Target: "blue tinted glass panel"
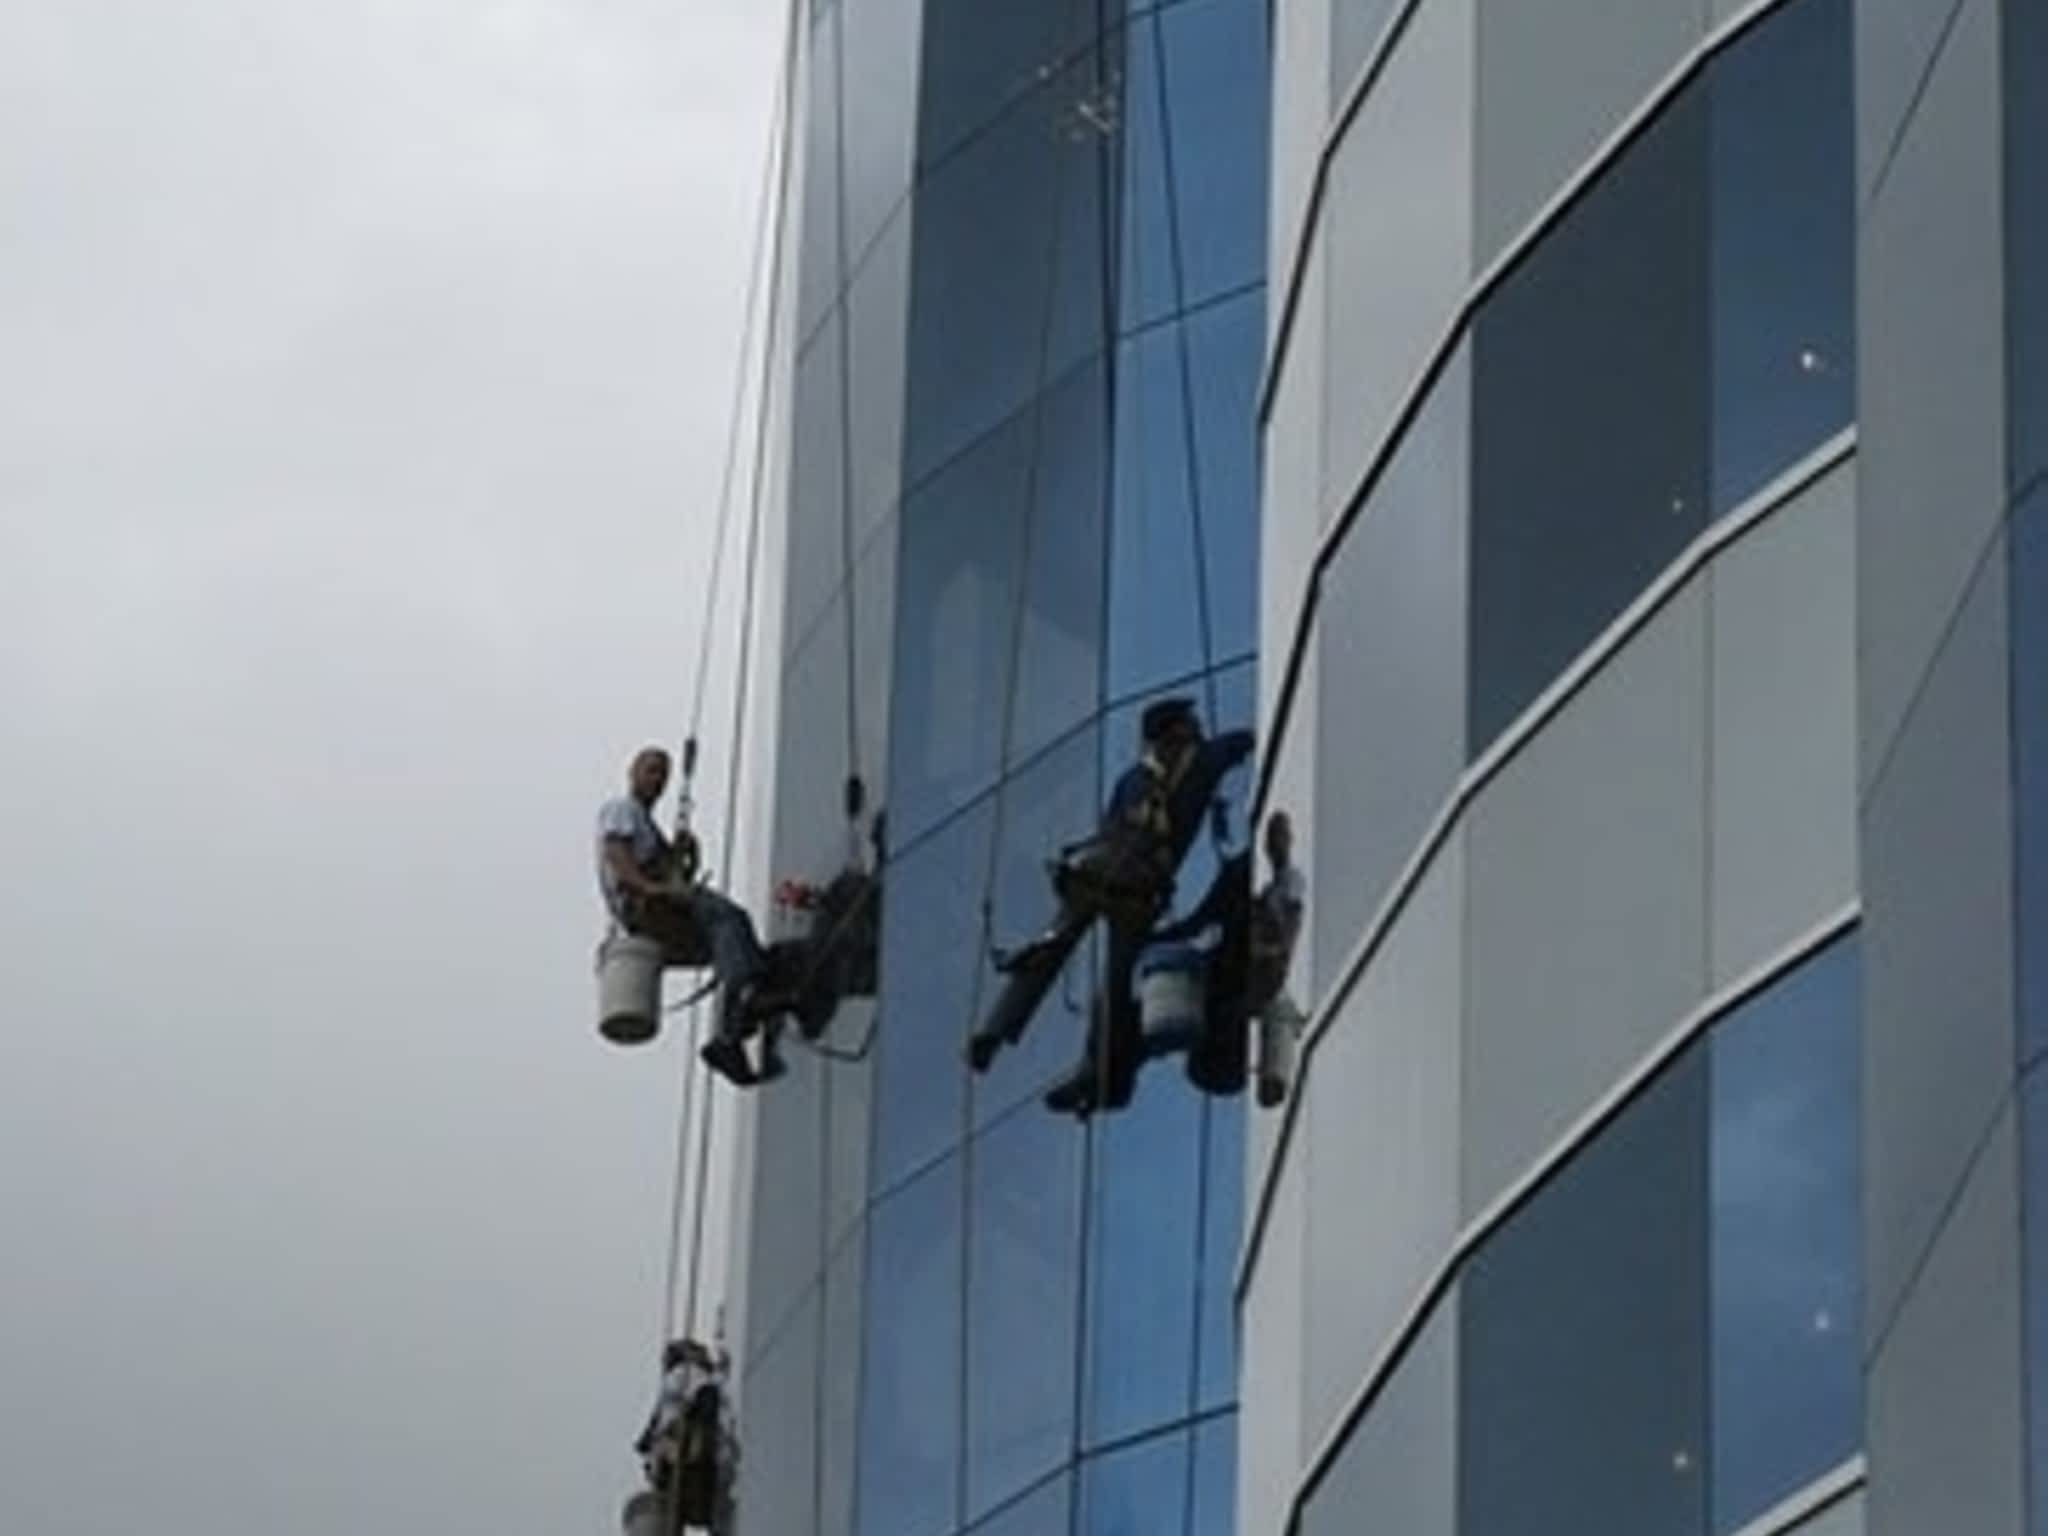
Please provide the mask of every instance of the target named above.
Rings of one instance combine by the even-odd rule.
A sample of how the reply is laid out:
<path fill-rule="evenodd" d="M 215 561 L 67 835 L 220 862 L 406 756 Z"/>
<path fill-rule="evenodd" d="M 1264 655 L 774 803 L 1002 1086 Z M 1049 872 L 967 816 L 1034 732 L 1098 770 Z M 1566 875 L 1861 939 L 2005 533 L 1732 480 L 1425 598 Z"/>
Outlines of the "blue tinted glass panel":
<path fill-rule="evenodd" d="M 1268 101 L 1267 20 L 1265 0 L 1188 0 L 1159 12 L 1156 37 L 1164 52 L 1165 127 L 1170 140 L 1180 243 L 1181 303 L 1191 306 L 1264 277 Z"/>
<path fill-rule="evenodd" d="M 1005 1501 L 1062 1463 L 1072 1452 L 1079 1313 L 1080 1161 L 1082 1142 L 1071 1122 L 1031 1106 L 1013 1115 L 973 1143 L 968 1306 L 968 1512 L 970 1520 Z"/>
<path fill-rule="evenodd" d="M 1683 550 L 1703 525 L 1707 491 L 1708 349 L 1705 102 L 1696 89 L 1681 97 L 1574 208 L 1487 305 L 1474 329 L 1470 754 L 1476 757 Z"/>
<path fill-rule="evenodd" d="M 1259 546 L 1256 396 L 1264 347 L 1264 289 L 1195 314 L 1184 323 L 1193 403 L 1203 547 L 1208 586 L 1211 661 L 1220 661 L 1250 652 L 1256 646 Z"/>
<path fill-rule="evenodd" d="M 2014 488 L 2026 488 L 2048 471 L 2048 7 L 2017 3 L 2005 6 L 2001 19 L 2006 55 L 2006 216 L 2008 307 L 2012 380 L 2008 403 Z"/>
<path fill-rule="evenodd" d="M 870 1224 L 856 1528 L 864 1536 L 933 1536 L 954 1528 L 959 1450 L 962 1253 L 961 1162 L 953 1157 L 875 1207 Z"/>
<path fill-rule="evenodd" d="M 1190 1536 L 1233 1536 L 1236 1526 L 1237 1415 L 1233 1413 L 1204 1421 L 1195 1430 L 1193 1502 L 1189 1528 Z"/>
<path fill-rule="evenodd" d="M 1199 1217 L 1198 1176 L 1202 1141 L 1202 1096 L 1191 1091 L 1180 1073 L 1155 1066 L 1140 1076 L 1138 1091 L 1129 1109 L 1096 1120 L 1094 1177 L 1091 1198 L 1086 1443 L 1098 1445 L 1187 1417 L 1193 1381 Z"/>
<path fill-rule="evenodd" d="M 991 940 L 1000 947 L 1015 946 L 1040 931 L 1050 922 L 1058 906 L 1045 867 L 1061 846 L 1085 836 L 1095 827 L 1105 795 L 1099 776 L 1099 729 L 1092 725 L 1073 734 L 1002 786 L 1001 846 L 997 856 Z M 978 1128 L 1039 1091 L 1080 1054 L 1093 982 L 1089 949 L 1079 947 L 1060 980 L 1050 989 L 1021 1042 L 999 1054 L 987 1074 L 974 1080 L 974 1116 Z M 1001 985 L 991 969 L 984 978 L 977 1014 L 987 1012 Z"/>
<path fill-rule="evenodd" d="M 1727 511 L 1854 418 L 1854 124 L 1850 0 L 1806 0 L 1785 8 L 1712 66 L 1713 509 Z"/>
<path fill-rule="evenodd" d="M 1000 114 L 1011 112 L 1048 67 L 1055 67 L 1091 42 L 1098 22 L 1098 0 L 1010 0 L 995 6 L 980 0 L 925 0 L 918 154 L 921 164 L 931 166 Z"/>
<path fill-rule="evenodd" d="M 2012 661 L 2012 722 L 2018 919 L 2016 929 L 2022 1051 L 2029 1064 L 2048 1053 L 2048 487 L 2024 501 L 2013 516 L 2009 558 Z"/>
<path fill-rule="evenodd" d="M 1848 939 L 1815 957 L 1717 1025 L 1712 1040 L 1712 1266 L 1713 1528 L 1733 1532 L 1856 1452 L 1862 1441 L 1861 1359 L 1860 994 L 1856 945 Z"/>
<path fill-rule="evenodd" d="M 1088 1462 L 1082 1472 L 1078 1536 L 1173 1536 L 1183 1530 L 1187 1513 L 1190 1443 L 1184 1432 L 1159 1437 Z"/>
<path fill-rule="evenodd" d="M 1706 1528 L 1707 1377 L 1706 1362 L 1707 1071 L 1696 1055 L 1676 1064 L 1482 1248 L 1464 1275 L 1459 1341 L 1459 1481 L 1462 1536 L 1526 1536 L 1532 1532 L 1653 1532 L 1660 1536 L 1695 1536 Z"/>
<path fill-rule="evenodd" d="M 1063 1476 L 994 1514 L 974 1529 L 976 1536 L 1069 1536 L 1073 1487 L 1071 1477 Z"/>
<path fill-rule="evenodd" d="M 1404 1536 L 1460 1536 L 1457 1512 L 1457 1352 L 1459 1301 L 1455 1292 L 1437 1306 L 1378 1393 L 1368 1413 L 1353 1430 L 1306 1504 L 1298 1536 L 1378 1536 L 1382 1532 Z M 1655 1527 L 1601 1526 L 1589 1522 L 1563 1529 L 1587 1532 L 1662 1533 Z M 1525 1536 L 1545 1529 L 1532 1525 L 1523 1528 Z"/>
<path fill-rule="evenodd" d="M 1384 32 L 1395 8 L 1394 0 L 1332 0 L 1331 90 L 1332 102 L 1342 102 Z"/>
<path fill-rule="evenodd" d="M 1021 631 L 1006 641 L 1017 648 L 1018 683 L 1010 729 L 1010 766 L 1034 754 L 1095 711 L 1100 693 L 1104 608 L 1102 552 L 1108 508 L 1107 381 L 1098 361 L 1076 369 L 1042 400 L 1042 417 L 1025 429 L 1035 436 L 1035 468 L 1027 467 L 1034 511 L 1028 533 L 1030 578 Z"/>
<path fill-rule="evenodd" d="M 1015 762 L 1092 712 L 1098 684 L 1101 602 L 1097 559 L 1103 510 L 1101 370 L 1090 365 L 1076 371 L 920 489 L 905 505 L 901 531 L 891 781 L 893 827 L 898 838 L 909 838 L 991 786 L 1007 732 Z M 1017 574 L 1028 559 L 1032 577 L 1020 612 Z M 1014 696 L 1009 681 L 1013 657 L 1021 668 Z"/>
<path fill-rule="evenodd" d="M 1255 661 L 1248 660 L 1221 670 L 1205 683 L 1209 693 L 1210 707 L 1218 730 L 1251 730 L 1256 724 L 1257 690 L 1257 670 Z M 1242 807 L 1248 803 L 1250 774 L 1248 769 L 1225 779 L 1225 790 L 1235 805 Z"/>
<path fill-rule="evenodd" d="M 1443 373 L 1328 569 L 1317 620 L 1319 716 L 1314 751 L 1318 802 L 1347 807 L 1349 814 L 1319 821 L 1318 858 L 1324 868 L 1344 871 L 1344 879 L 1320 883 L 1312 913 L 1317 992 L 1326 990 L 1451 795 L 1465 763 L 1467 466 L 1470 437 L 1470 372 L 1462 353 Z"/>
<path fill-rule="evenodd" d="M 1196 443 L 1188 428 L 1178 323 L 1156 328 L 1121 345 L 1117 382 L 1115 497 L 1112 521 L 1108 631 L 1108 690 L 1117 699 L 1202 670 L 1207 662 L 1203 645 L 1203 590 L 1199 587 L 1191 470 Z"/>
<path fill-rule="evenodd" d="M 1244 1135 L 1245 1097 L 1211 1099 L 1207 1105 L 1205 1185 L 1202 1221 L 1198 1308 L 1197 1408 L 1202 1411 L 1227 1405 L 1237 1397 L 1237 1346 L 1234 1281 L 1244 1218 Z"/>
<path fill-rule="evenodd" d="M 2021 1124 L 2023 1251 L 2026 1314 L 2024 1318 L 2028 1460 L 2030 1499 L 2029 1530 L 2038 1533 L 2048 1529 L 2048 1076 L 2036 1070 L 2023 1080 L 2020 1096 Z"/>
<path fill-rule="evenodd" d="M 1103 253 L 1104 136 L 1089 124 L 1087 111 L 1101 62 L 1092 49 L 1053 77 L 929 178 L 920 191 L 914 225 L 906 472 L 913 484 L 1013 413 L 1032 395 L 1100 345 L 1104 326 Z M 983 24 L 1004 8 L 965 7 Z M 935 0 L 941 10 L 960 11 L 960 0 Z"/>
<path fill-rule="evenodd" d="M 841 84 L 844 122 L 845 247 L 850 266 L 856 265 L 909 185 L 917 107 L 918 33 L 923 8 L 921 0 L 846 0 Z"/>
<path fill-rule="evenodd" d="M 981 954 L 979 904 L 990 829 L 989 810 L 985 804 L 904 853 L 891 868 L 883 919 L 880 1018 L 876 1051 L 876 1096 L 872 1189 L 885 1190 L 962 1139 L 965 1071 L 961 1056 Z"/>
<path fill-rule="evenodd" d="M 798 285 L 798 336 L 807 338 L 821 321 L 839 290 L 841 277 L 839 135 L 839 12 L 835 9 L 812 22 L 807 66 L 803 156 L 801 252 Z"/>
<path fill-rule="evenodd" d="M 1148 14 L 1131 23 L 1126 49 L 1128 77 L 1123 106 L 1123 152 L 1120 197 L 1120 284 L 1117 296 L 1119 328 L 1131 332 L 1167 317 L 1179 308 L 1167 179 L 1165 125 L 1166 101 L 1155 21 Z"/>

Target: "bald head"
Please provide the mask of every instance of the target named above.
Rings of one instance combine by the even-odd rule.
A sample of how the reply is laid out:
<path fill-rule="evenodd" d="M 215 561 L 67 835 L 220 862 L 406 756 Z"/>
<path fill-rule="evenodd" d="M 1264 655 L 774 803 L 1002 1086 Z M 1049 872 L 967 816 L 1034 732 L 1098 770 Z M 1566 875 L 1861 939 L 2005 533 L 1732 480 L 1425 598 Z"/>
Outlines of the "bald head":
<path fill-rule="evenodd" d="M 642 804 L 651 808 L 659 799 L 666 787 L 671 769 L 671 760 L 666 750 L 656 746 L 647 746 L 636 753 L 629 768 L 629 789 L 634 798 Z"/>

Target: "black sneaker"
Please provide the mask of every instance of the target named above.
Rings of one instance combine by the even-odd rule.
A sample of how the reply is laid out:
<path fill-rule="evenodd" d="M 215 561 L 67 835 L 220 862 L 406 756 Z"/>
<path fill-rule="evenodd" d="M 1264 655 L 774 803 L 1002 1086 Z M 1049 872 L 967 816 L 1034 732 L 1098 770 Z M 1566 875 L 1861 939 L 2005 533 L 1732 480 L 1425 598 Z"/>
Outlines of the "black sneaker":
<path fill-rule="evenodd" d="M 788 1073 L 787 1061 L 777 1046 L 770 1041 L 763 1045 L 762 1057 L 757 1076 L 757 1082 L 764 1084 L 778 1080 Z"/>
<path fill-rule="evenodd" d="M 1095 1073 L 1091 1064 L 1083 1063 L 1045 1093 L 1043 1101 L 1048 1109 L 1056 1113 L 1069 1114 L 1086 1119 L 1096 1107 Z"/>
<path fill-rule="evenodd" d="M 759 1082 L 741 1042 L 729 1036 L 722 1035 L 702 1047 L 699 1055 L 706 1065 L 738 1087 L 750 1087 Z"/>

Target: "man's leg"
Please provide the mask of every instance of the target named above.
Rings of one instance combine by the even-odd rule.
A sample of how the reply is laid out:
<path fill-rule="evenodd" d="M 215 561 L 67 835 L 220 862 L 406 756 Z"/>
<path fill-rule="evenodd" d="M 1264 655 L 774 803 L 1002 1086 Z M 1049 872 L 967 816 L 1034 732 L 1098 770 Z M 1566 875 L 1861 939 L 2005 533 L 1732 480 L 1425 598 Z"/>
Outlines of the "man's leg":
<path fill-rule="evenodd" d="M 721 991 L 717 1036 L 700 1052 L 706 1062 L 737 1085 L 746 1086 L 781 1075 L 784 1068 L 772 1036 L 764 1048 L 761 1072 L 757 1073 L 748 1058 L 742 1041 L 766 972 L 766 959 L 746 910 L 718 893 L 699 886 L 691 892 L 691 915 L 706 936 Z"/>

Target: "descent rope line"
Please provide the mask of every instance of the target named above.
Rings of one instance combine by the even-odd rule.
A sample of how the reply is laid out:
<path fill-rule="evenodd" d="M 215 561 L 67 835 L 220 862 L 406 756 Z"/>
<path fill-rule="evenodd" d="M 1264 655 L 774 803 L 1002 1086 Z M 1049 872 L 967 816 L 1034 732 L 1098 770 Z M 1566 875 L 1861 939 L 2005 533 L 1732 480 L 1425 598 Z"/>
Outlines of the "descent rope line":
<path fill-rule="evenodd" d="M 1167 84 L 1167 57 L 1164 38 L 1165 18 L 1156 14 L 1148 22 L 1152 36 L 1153 72 L 1161 136 L 1160 159 L 1166 205 L 1169 261 L 1175 318 L 1174 325 L 1185 473 L 1191 520 L 1196 604 L 1204 670 L 1204 700 L 1211 730 L 1219 727 L 1208 560 L 1187 313 L 1186 267 L 1182 235 L 1171 99 Z"/>
<path fill-rule="evenodd" d="M 736 494 L 740 444 L 744 437 L 750 363 L 765 297 L 766 325 L 754 390 L 755 439 L 752 522 L 750 527 L 735 703 L 735 728 L 726 784 L 727 816 L 720 857 L 730 861 L 738 793 L 739 714 L 745 703 L 753 619 L 769 385 L 780 311 L 774 278 L 780 271 L 787 216 L 789 121 L 794 108 L 793 77 L 800 0 L 790 1 L 760 180 L 740 352 L 721 486 L 719 521 L 699 643 L 689 731 L 684 750 L 685 779 L 679 789 L 678 825 L 685 825 L 690 808 L 689 770 L 693 770 L 706 696 L 714 618 Z M 682 1270 L 684 1192 L 688 1182 L 693 1127 L 697 1132 L 697 1171 L 689 1264 L 689 1298 L 683 1324 L 694 1331 L 714 1099 L 710 1070 L 698 1062 L 702 988 L 687 1003 L 685 1072 L 672 1189 L 660 1348 L 677 1336 L 677 1289 Z"/>
<path fill-rule="evenodd" d="M 751 504 L 742 582 L 743 604 L 730 721 L 725 782 L 726 805 L 720 844 L 722 860 L 728 871 L 735 862 L 742 773 L 745 757 L 745 716 L 751 686 L 759 579 L 759 556 L 765 508 L 770 421 L 768 371 L 779 341 L 782 306 L 770 285 L 757 401 L 750 490 Z M 769 270 L 780 273 L 787 230 L 790 181 L 790 120 L 794 111 L 793 83 L 802 0 L 790 0 L 776 126 L 776 189 L 768 259 Z M 718 1101 L 708 1067 L 701 1067 L 706 1079 L 700 1122 L 694 1211 L 684 1317 L 691 1328 L 696 1328 L 701 1279 L 712 1129 Z"/>
<path fill-rule="evenodd" d="M 1029 600 L 1035 524 L 1044 445 L 1044 420 L 1058 305 L 1060 266 L 1066 210 L 1066 180 L 1060 121 L 1056 115 L 1049 161 L 1053 188 L 1044 278 L 1045 290 L 1037 339 L 1034 392 L 1030 408 L 1030 435 L 1021 509 L 1002 714 L 995 770 L 997 777 L 980 901 L 981 936 L 968 1009 L 970 1027 L 979 1020 L 993 935 L 993 903 L 999 873 L 1009 785 L 1003 774 L 1013 751 L 1024 633 Z M 1081 110 L 1082 132 L 1099 131 L 1099 121 Z M 1046 67 L 1052 80 L 1072 65 L 1070 58 Z"/>

